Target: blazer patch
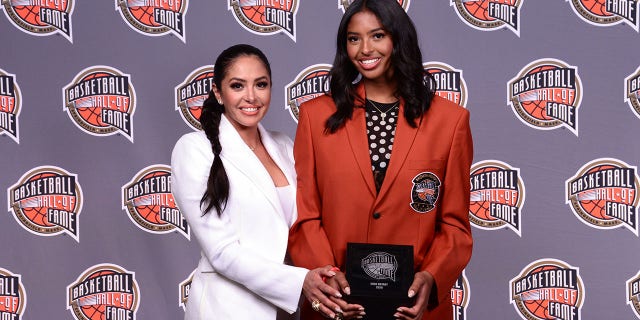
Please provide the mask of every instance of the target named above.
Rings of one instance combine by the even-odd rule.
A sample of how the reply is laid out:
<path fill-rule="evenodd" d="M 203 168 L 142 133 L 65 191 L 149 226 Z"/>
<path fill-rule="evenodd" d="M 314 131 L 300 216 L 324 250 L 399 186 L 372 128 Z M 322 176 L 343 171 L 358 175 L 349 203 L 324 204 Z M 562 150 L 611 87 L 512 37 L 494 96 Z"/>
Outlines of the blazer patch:
<path fill-rule="evenodd" d="M 434 208 L 439 196 L 441 181 L 433 172 L 423 172 L 412 178 L 413 186 L 411 192 L 411 198 L 412 202 L 410 204 L 413 210 L 419 213 L 425 213 L 430 211 Z"/>

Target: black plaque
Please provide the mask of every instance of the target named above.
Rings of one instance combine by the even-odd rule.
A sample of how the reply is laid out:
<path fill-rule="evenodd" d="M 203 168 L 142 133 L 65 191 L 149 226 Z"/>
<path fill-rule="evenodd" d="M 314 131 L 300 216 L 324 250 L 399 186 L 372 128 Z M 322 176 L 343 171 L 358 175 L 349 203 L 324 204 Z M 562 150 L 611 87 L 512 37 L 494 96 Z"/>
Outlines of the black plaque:
<path fill-rule="evenodd" d="M 407 245 L 372 244 L 363 243 L 347 243 L 346 264 L 346 276 L 352 293 L 346 298 L 349 303 L 359 304 L 363 306 L 367 315 L 364 319 L 393 319 L 393 314 L 397 312 L 397 308 L 401 306 L 413 306 L 415 299 L 408 298 L 407 294 L 415 274 L 413 264 L 413 246 Z"/>

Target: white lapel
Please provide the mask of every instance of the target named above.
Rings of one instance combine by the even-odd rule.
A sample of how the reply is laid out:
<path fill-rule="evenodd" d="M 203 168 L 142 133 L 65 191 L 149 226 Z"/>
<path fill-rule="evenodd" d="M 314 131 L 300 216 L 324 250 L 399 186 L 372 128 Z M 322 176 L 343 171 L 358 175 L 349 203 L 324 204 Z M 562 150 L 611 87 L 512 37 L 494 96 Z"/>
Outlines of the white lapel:
<path fill-rule="evenodd" d="M 223 113 L 221 118 L 219 134 L 219 138 L 222 146 L 221 158 L 225 166 L 232 166 L 239 172 L 247 177 L 247 180 L 256 185 L 256 186 L 272 206 L 272 212 L 276 212 L 279 216 L 284 217 L 283 211 L 276 190 L 275 186 L 271 177 L 260 161 L 241 138 L 239 134 Z M 276 163 L 285 173 L 291 184 L 291 174 L 286 165 L 283 165 L 282 152 L 287 152 L 279 149 L 281 149 L 266 130 L 260 124 L 259 127 L 263 144 Z"/>

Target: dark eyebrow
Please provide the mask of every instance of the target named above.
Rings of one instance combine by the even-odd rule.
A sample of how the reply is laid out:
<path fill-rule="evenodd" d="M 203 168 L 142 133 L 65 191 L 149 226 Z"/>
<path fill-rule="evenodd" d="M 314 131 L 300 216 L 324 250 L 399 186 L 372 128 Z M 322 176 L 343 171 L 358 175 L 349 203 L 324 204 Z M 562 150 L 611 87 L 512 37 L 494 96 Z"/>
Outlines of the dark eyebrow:
<path fill-rule="evenodd" d="M 381 31 L 386 33 L 387 32 L 383 27 L 379 27 L 381 28 L 378 28 L 368 31 L 367 34 L 371 34 L 374 33 L 379 32 Z M 347 35 L 355 34 L 359 34 L 357 32 L 347 31 Z"/>

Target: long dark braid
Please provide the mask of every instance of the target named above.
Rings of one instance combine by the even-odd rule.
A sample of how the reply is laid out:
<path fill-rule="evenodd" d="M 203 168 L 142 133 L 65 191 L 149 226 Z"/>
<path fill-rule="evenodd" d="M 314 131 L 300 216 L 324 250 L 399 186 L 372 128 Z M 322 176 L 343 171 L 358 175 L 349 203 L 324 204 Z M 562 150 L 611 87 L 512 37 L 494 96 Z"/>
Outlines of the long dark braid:
<path fill-rule="evenodd" d="M 200 121 L 202 128 L 211 144 L 212 151 L 214 155 L 214 159 L 210 169 L 207 184 L 207 188 L 201 199 L 201 205 L 206 205 L 204 212 L 206 213 L 213 208 L 220 214 L 226 205 L 229 195 L 229 181 L 223 164 L 220 157 L 222 149 L 219 139 L 219 126 L 224 107 L 218 103 L 212 90 L 203 104 L 202 112 L 200 117 Z"/>
<path fill-rule="evenodd" d="M 210 169 L 209 176 L 207 182 L 207 187 L 201 199 L 201 206 L 204 206 L 204 214 L 215 208 L 219 216 L 225 208 L 229 197 L 230 187 L 229 180 L 220 157 L 222 150 L 222 146 L 219 140 L 219 128 L 221 117 L 224 112 L 224 106 L 218 102 L 212 90 L 204 102 L 200 119 L 201 126 L 211 144 L 212 151 L 214 155 L 214 159 Z M 225 49 L 218 57 L 214 66 L 214 83 L 218 89 L 222 88 L 222 81 L 225 77 L 229 68 L 236 59 L 241 56 L 257 56 L 264 64 L 271 78 L 271 70 L 268 60 L 262 51 L 255 47 L 245 44 L 238 44 Z"/>

